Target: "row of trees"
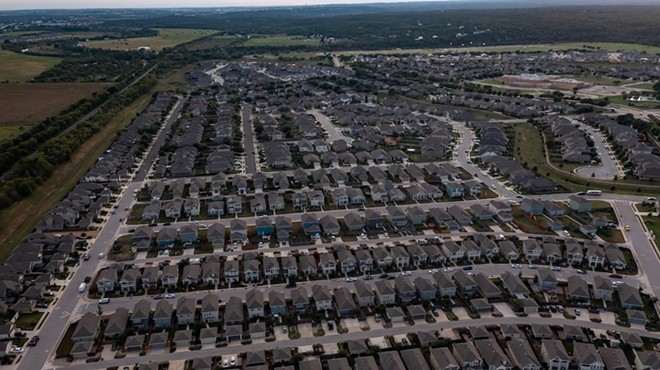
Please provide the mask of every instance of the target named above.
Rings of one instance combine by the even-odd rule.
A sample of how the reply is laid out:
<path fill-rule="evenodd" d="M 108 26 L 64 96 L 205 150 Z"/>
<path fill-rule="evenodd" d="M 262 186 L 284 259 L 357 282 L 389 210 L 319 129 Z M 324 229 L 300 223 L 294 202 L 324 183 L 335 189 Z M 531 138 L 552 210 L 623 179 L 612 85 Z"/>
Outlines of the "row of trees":
<path fill-rule="evenodd" d="M 147 77 L 129 88 L 102 107 L 100 112 L 84 122 L 79 124 L 73 129 L 62 135 L 53 138 L 44 142 L 36 153 L 18 160 L 10 177 L 0 187 L 0 209 L 8 207 L 15 202 L 32 194 L 36 188 L 50 177 L 57 166 L 68 161 L 73 153 L 84 143 L 111 121 L 123 108 L 131 103 L 141 95 L 147 93 L 156 83 L 156 79 Z"/>

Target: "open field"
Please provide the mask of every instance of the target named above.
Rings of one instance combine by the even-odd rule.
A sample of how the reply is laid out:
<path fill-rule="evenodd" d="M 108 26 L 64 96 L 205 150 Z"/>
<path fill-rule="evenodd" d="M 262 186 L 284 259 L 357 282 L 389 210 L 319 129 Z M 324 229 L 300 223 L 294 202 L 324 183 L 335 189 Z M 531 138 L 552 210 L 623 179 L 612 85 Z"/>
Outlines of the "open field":
<path fill-rule="evenodd" d="M 24 125 L 16 125 L 6 126 L 0 125 L 0 143 L 1 143 L 12 138 L 17 135 L 21 133 L 27 127 Z"/>
<path fill-rule="evenodd" d="M 15 246 L 27 235 L 32 231 L 34 227 L 75 185 L 80 177 L 95 163 L 97 159 L 111 144 L 122 129 L 128 125 L 135 116 L 139 112 L 148 104 L 151 97 L 151 92 L 143 95 L 119 113 L 102 130 L 87 141 L 74 153 L 68 162 L 58 167 L 51 177 L 34 192 L 30 197 L 17 202 L 9 208 L 0 212 L 0 230 L 11 230 L 11 232 L 0 233 L 0 261 L 4 261 Z"/>
<path fill-rule="evenodd" d="M 631 50 L 644 51 L 651 54 L 660 53 L 660 47 L 639 44 L 617 43 L 574 42 L 576 43 L 571 43 L 516 45 L 484 46 L 453 48 L 443 48 L 407 49 L 385 50 L 353 51 L 339 51 L 335 54 L 342 55 L 375 54 L 405 54 L 418 53 L 423 54 L 455 52 L 453 53 L 467 52 L 535 52 L 552 51 L 576 49 L 584 49 L 586 46 L 604 48 L 610 51 L 625 50 Z"/>
<path fill-rule="evenodd" d="M 56 83 L 50 84 L 40 83 L 38 84 L 0 84 L 0 94 L 4 105 L 3 112 L 0 116 L 0 126 L 32 124 L 54 115 L 80 100 L 91 95 L 95 92 L 112 85 L 107 83 Z"/>
<path fill-rule="evenodd" d="M 316 46 L 320 45 L 320 39 L 307 39 L 303 36 L 275 35 L 267 35 L 265 36 L 253 36 L 243 44 L 243 46 L 250 47 L 268 47 L 303 46 Z"/>
<path fill-rule="evenodd" d="M 608 98 L 612 104 L 617 104 L 621 105 L 641 108 L 648 109 L 660 109 L 660 102 L 650 101 L 635 101 L 625 100 L 619 95 L 612 96 L 608 96 Z"/>
<path fill-rule="evenodd" d="M 15 53 L 10 51 L 0 50 L 0 82 L 26 82 L 61 62 L 62 58 L 37 56 Z"/>
<path fill-rule="evenodd" d="M 196 65 L 195 64 L 191 64 L 175 70 L 168 73 L 159 79 L 154 89 L 157 91 L 184 91 L 188 89 L 188 83 L 184 75 L 192 70 L 193 70 Z"/>
<path fill-rule="evenodd" d="M 44 31 L 38 31 L 34 30 L 36 31 L 14 31 L 1 33 L 0 36 L 7 37 L 16 37 L 23 36 L 40 34 L 46 32 Z"/>
<path fill-rule="evenodd" d="M 245 40 L 243 37 L 227 35 L 218 35 L 207 38 L 198 41 L 186 46 L 189 50 L 197 50 L 215 48 L 221 48 L 226 47 L 238 42 Z"/>
<path fill-rule="evenodd" d="M 83 42 L 83 45 L 90 48 L 98 48 L 116 50 L 122 50 L 126 51 L 135 50 L 140 47 L 150 47 L 152 51 L 158 52 L 165 48 L 174 46 L 212 35 L 218 31 L 213 30 L 194 29 L 156 29 L 158 32 L 158 36 L 117 39 L 99 40 Z"/>

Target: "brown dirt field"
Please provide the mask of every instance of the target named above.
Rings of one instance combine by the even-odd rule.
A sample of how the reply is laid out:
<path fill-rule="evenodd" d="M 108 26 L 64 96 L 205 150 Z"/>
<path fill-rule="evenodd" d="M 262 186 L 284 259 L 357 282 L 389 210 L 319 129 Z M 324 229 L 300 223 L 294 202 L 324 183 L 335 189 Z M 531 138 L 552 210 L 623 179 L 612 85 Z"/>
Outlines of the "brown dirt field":
<path fill-rule="evenodd" d="M 35 83 L 33 84 L 0 84 L 0 100 L 3 106 L 0 118 L 0 126 L 30 124 L 38 122 L 44 119 L 57 114 L 71 105 L 83 98 L 90 96 L 95 92 L 104 89 L 112 84 L 105 83 Z"/>
<path fill-rule="evenodd" d="M 148 93 L 141 96 L 123 110 L 106 126 L 98 133 L 87 141 L 72 157 L 70 161 L 58 167 L 54 174 L 29 197 L 16 203 L 11 207 L 0 212 L 0 230 L 8 231 L 0 234 L 0 261 L 4 261 L 20 240 L 30 233 L 45 214 L 73 188 L 79 179 L 95 162 L 98 156 L 102 154 L 115 139 L 115 135 L 130 123 L 135 114 L 143 109 L 149 102 L 152 93 Z"/>

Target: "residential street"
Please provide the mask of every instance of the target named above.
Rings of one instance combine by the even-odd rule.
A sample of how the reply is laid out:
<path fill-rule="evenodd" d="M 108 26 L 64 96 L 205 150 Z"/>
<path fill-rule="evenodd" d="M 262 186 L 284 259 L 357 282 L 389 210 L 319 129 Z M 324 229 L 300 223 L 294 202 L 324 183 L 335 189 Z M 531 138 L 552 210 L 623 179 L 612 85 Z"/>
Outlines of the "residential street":
<path fill-rule="evenodd" d="M 242 120 L 244 146 L 245 168 L 245 172 L 251 175 L 257 172 L 256 157 L 257 155 L 254 142 L 253 126 L 251 120 L 251 105 L 247 103 L 243 103 L 241 116 Z"/>
<path fill-rule="evenodd" d="M 96 271 L 111 262 L 96 258 L 100 252 L 106 253 L 117 235 L 126 233 L 134 225 L 126 225 L 122 222 L 127 216 L 127 211 L 134 201 L 133 192 L 141 187 L 164 139 L 167 131 L 178 114 L 182 105 L 180 100 L 175 107 L 173 113 L 159 133 L 151 149 L 137 172 L 133 181 L 129 183 L 118 201 L 115 214 L 110 216 L 88 252 L 93 258 L 81 264 L 64 290 L 50 315 L 45 321 L 40 331 L 41 341 L 37 347 L 29 349 L 20 362 L 18 368 L 28 370 L 41 368 L 43 363 L 52 364 L 52 354 L 64 332 L 63 327 L 64 323 L 89 311 L 96 311 L 98 306 L 95 302 L 86 298 L 78 292 L 78 286 L 85 276 L 93 276 Z M 641 276 L 621 278 L 633 285 L 638 278 L 642 286 L 650 288 L 654 296 L 660 296 L 660 271 L 657 267 L 657 257 L 653 246 L 636 216 L 631 202 L 641 201 L 644 197 L 612 194 L 604 194 L 597 199 L 613 201 L 620 218 L 619 224 L 630 224 L 631 231 L 626 235 L 638 260 Z M 515 200 L 518 194 L 510 190 L 469 162 L 469 153 L 474 137 L 472 131 L 456 123 L 455 128 L 460 134 L 462 139 L 455 149 L 454 163 L 473 173 L 479 173 L 478 178 L 499 194 L 502 199 Z M 421 323 L 413 327 L 397 327 L 389 329 L 373 329 L 368 336 L 400 334 L 428 327 L 434 329 L 451 328 L 465 326 L 465 321 L 450 321 L 433 324 Z M 101 363 L 79 364 L 67 367 L 73 369 L 105 368 L 109 366 L 133 365 L 137 360 L 131 357 L 119 360 L 107 359 Z M 109 304 L 102 306 L 104 312 L 111 312 L 120 307 L 132 308 L 139 297 L 113 298 Z M 185 359 L 190 357 L 190 352 L 183 350 L 170 354 L 147 355 L 138 362 Z M 484 264 L 474 266 L 474 272 L 482 272 L 488 275 L 497 275 L 512 268 L 507 264 Z M 507 317 L 497 321 L 503 323 L 528 323 L 537 321 L 560 325 L 566 322 L 562 319 L 550 319 Z M 243 347 L 232 347 L 207 349 L 195 352 L 195 356 L 233 354 L 244 351 Z M 215 291 L 224 302 L 233 296 L 244 298 L 247 288 L 235 288 Z M 246 154 L 254 150 L 253 141 L 246 138 L 251 137 L 252 124 L 244 125 L 249 119 L 249 109 L 243 109 L 244 129 L 250 131 L 245 136 Z M 269 343 L 257 343 L 250 346 L 250 350 L 257 350 L 282 347 L 283 341 Z M 317 212 L 341 218 L 356 209 L 336 209 Z M 323 283 L 332 288 L 353 285 L 341 277 Z M 423 209 L 452 206 L 456 202 L 433 202 L 418 205 Z M 537 199 L 566 200 L 570 194 L 553 194 L 532 197 Z M 406 236 L 395 239 L 386 238 L 367 242 L 388 242 L 422 238 L 425 236 Z M 257 170 L 254 157 L 246 156 L 246 169 L 250 174 Z M 189 293 L 177 293 L 177 299 L 182 296 L 201 298 L 209 292 L 205 290 Z M 332 336 L 314 338 L 314 343 L 337 343 L 337 338 Z M 286 342 L 286 346 L 295 346 L 309 344 L 309 338 Z M 461 206 L 489 203 L 490 199 L 462 201 Z M 363 338 L 366 334 L 362 332 L 350 332 L 341 339 Z M 617 326 L 590 323 L 590 327 L 617 330 L 622 330 Z M 258 287 L 266 293 L 269 289 L 287 290 L 281 285 Z M 561 280 L 572 273 L 569 268 L 556 273 Z M 413 276 L 430 276 L 427 270 L 412 271 Z M 286 214 L 295 222 L 300 220 L 301 213 Z M 278 247 L 279 252 L 292 251 L 301 247 Z M 533 275 L 536 271 L 523 266 L 522 273 Z M 445 236 L 459 237 L 470 233 L 452 233 Z M 254 224 L 257 217 L 243 218 L 250 224 Z M 175 261 L 189 256 L 160 258 Z M 171 225 L 177 227 L 190 222 L 178 222 Z M 590 280 L 595 273 L 589 272 L 584 276 Z M 69 365 L 58 360 L 56 367 Z M 302 286 L 315 284 L 312 282 L 301 282 Z M 479 325 L 481 321 L 471 321 L 470 325 Z M 643 332 L 647 336 L 659 336 L 658 334 Z M 360 244 L 368 241 L 356 241 L 348 244 Z M 224 255 L 236 255 L 237 253 L 220 252 Z M 385 207 L 375 207 L 383 213 Z M 229 219 L 224 219 L 219 221 L 228 224 Z M 482 319 L 484 325 L 490 321 Z M 161 229 L 160 225 L 153 229 Z"/>
<path fill-rule="evenodd" d="M 121 359 L 107 359 L 102 362 L 92 363 L 82 363 L 73 365 L 67 364 L 65 369 L 73 370 L 104 369 L 111 366 L 126 366 L 153 361 L 167 361 L 184 360 L 193 357 L 216 356 L 238 354 L 247 351 L 258 351 L 286 347 L 296 347 L 317 344 L 335 346 L 338 341 L 343 341 L 402 334 L 426 330 L 441 330 L 458 328 L 467 326 L 465 321 L 458 320 L 456 321 L 445 321 L 433 323 L 422 322 L 412 326 L 403 326 L 384 329 L 373 329 L 367 332 L 360 331 L 343 334 L 339 337 L 335 335 L 326 335 L 322 337 L 302 338 L 295 340 L 289 340 L 284 343 L 276 341 L 272 342 L 253 343 L 248 347 L 239 345 L 217 348 L 207 348 L 193 352 L 184 349 L 173 353 L 166 353 L 161 351 L 156 355 L 149 355 L 137 358 L 134 356 Z M 497 324 L 543 324 L 561 326 L 566 324 L 568 320 L 564 319 L 532 317 L 505 317 L 497 319 Z M 623 330 L 620 326 L 589 322 L 588 326 L 593 329 L 619 331 Z M 491 318 L 482 318 L 469 321 L 469 326 L 480 326 L 493 325 L 495 321 Z M 625 331 L 653 338 L 660 339 L 660 333 L 651 332 L 629 328 Z"/>
<path fill-rule="evenodd" d="M 117 231 L 122 223 L 120 219 L 125 219 L 129 213 L 123 209 L 130 207 L 132 200 L 132 191 L 139 188 L 165 139 L 166 133 L 170 131 L 171 126 L 177 118 L 183 105 L 183 100 L 181 97 L 173 108 L 172 112 L 160 131 L 152 147 L 148 152 L 136 173 L 134 180 L 130 183 L 119 198 L 116 209 L 116 214 L 111 214 L 88 251 L 91 259 L 79 265 L 70 281 L 61 294 L 51 313 L 45 320 L 41 328 L 39 345 L 28 350 L 19 363 L 18 369 L 32 370 L 42 368 L 56 348 L 65 331 L 66 325 L 64 325 L 77 310 L 87 292 L 81 294 L 78 290 L 79 284 L 83 281 L 85 276 L 93 276 L 99 267 L 107 264 L 107 259 L 98 259 L 99 253 L 106 253 L 115 237 Z M 97 307 L 84 307 L 91 311 L 96 311 Z"/>

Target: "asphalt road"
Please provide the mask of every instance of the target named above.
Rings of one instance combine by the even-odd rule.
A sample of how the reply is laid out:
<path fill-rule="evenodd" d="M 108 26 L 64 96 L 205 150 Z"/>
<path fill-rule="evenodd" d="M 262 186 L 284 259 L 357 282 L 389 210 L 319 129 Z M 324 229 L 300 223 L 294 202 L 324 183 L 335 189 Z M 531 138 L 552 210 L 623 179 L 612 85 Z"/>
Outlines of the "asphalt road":
<path fill-rule="evenodd" d="M 32 370 L 42 368 L 56 348 L 65 331 L 65 323 L 69 320 L 71 315 L 81 314 L 88 311 L 96 311 L 96 305 L 88 306 L 83 299 L 87 291 L 81 294 L 78 290 L 79 286 L 83 281 L 85 276 L 93 276 L 100 266 L 107 264 L 107 260 L 98 258 L 99 253 L 106 253 L 115 237 L 116 231 L 121 227 L 121 220 L 129 215 L 125 208 L 129 208 L 133 200 L 132 191 L 139 188 L 160 147 L 164 141 L 166 134 L 178 116 L 182 106 L 181 98 L 175 105 L 171 114 L 139 168 L 133 182 L 130 183 L 119 198 L 115 214 L 110 216 L 98 234 L 94 242 L 87 251 L 91 257 L 89 261 L 83 261 L 75 271 L 73 276 L 63 291 L 47 319 L 44 322 L 40 330 L 40 341 L 37 346 L 27 349 L 19 364 L 17 369 Z M 84 311 L 79 310 L 78 304 L 83 304 Z"/>
<path fill-rule="evenodd" d="M 321 125 L 328 135 L 328 141 L 331 143 L 337 140 L 342 139 L 350 143 L 354 141 L 354 139 L 343 135 L 338 127 L 334 125 L 326 115 L 322 113 L 315 109 L 309 110 L 306 112 L 313 115 Z"/>
<path fill-rule="evenodd" d="M 493 178 L 489 176 L 478 167 L 471 162 L 470 157 L 470 153 L 475 140 L 474 136 L 474 132 L 463 124 L 452 121 L 449 121 L 453 127 L 461 136 L 461 140 L 455 148 L 454 163 L 462 167 L 471 174 L 480 174 L 477 178 L 492 190 L 496 191 L 502 198 L 514 199 L 518 194 L 512 191 Z M 435 118 L 442 119 L 442 117 L 437 117 Z"/>
<path fill-rule="evenodd" d="M 594 178 L 611 180 L 616 176 L 620 176 L 621 172 L 619 169 L 618 161 L 615 159 L 614 154 L 606 143 L 605 139 L 600 131 L 591 126 L 575 120 L 571 120 L 574 124 L 578 124 L 582 130 L 587 132 L 593 139 L 597 151 L 601 161 L 601 164 L 596 166 L 587 166 L 576 168 L 574 172 L 582 177 L 591 178 L 592 174 Z"/>
<path fill-rule="evenodd" d="M 257 172 L 256 157 L 257 153 L 256 153 L 254 141 L 253 126 L 251 122 L 251 105 L 243 102 L 242 107 L 242 114 L 243 136 L 244 145 L 245 167 L 246 174 L 253 174 Z"/>
<path fill-rule="evenodd" d="M 78 286 L 85 276 L 90 276 L 110 262 L 96 258 L 100 252 L 106 253 L 115 236 L 128 228 L 119 220 L 125 218 L 134 200 L 131 192 L 140 188 L 172 123 L 177 117 L 182 104 L 180 100 L 140 167 L 133 181 L 129 183 L 118 201 L 116 214 L 110 216 L 106 224 L 99 233 L 89 252 L 92 257 L 89 261 L 82 263 L 63 292 L 50 315 L 43 324 L 40 333 L 41 340 L 38 346 L 27 350 L 17 368 L 27 370 L 50 367 L 49 358 L 64 332 L 64 322 L 87 311 L 97 311 L 97 304 L 84 298 L 78 291 Z M 644 198 L 628 195 L 604 194 L 598 199 L 614 201 L 614 205 L 620 216 L 620 224 L 630 224 L 631 231 L 626 235 L 638 260 L 643 286 L 649 286 L 655 296 L 660 296 L 660 272 L 655 251 L 636 216 L 630 202 L 639 201 Z M 514 199 L 517 194 L 504 187 L 498 182 L 482 173 L 480 169 L 468 163 L 468 154 L 474 138 L 472 131 L 459 124 L 454 124 L 463 139 L 456 147 L 455 163 L 474 173 L 480 172 L 479 179 L 489 186 L 493 185 L 502 198 Z M 115 360 L 106 360 L 102 363 L 63 365 L 71 369 L 82 369 L 105 368 L 109 366 L 123 366 L 135 364 L 136 357 Z M 157 358 L 149 355 L 142 358 L 138 362 L 177 360 L 191 358 L 191 353 L 185 350 L 169 354 L 158 354 Z M 497 320 L 502 323 L 526 323 L 535 322 L 562 325 L 567 321 L 559 319 L 522 318 L 512 317 Z M 242 351 L 242 347 L 217 348 L 195 351 L 195 356 L 234 354 Z M 464 321 L 450 321 L 433 324 L 416 324 L 415 330 L 427 327 L 437 329 L 466 326 Z M 114 299 L 102 309 L 109 313 L 121 305 L 132 309 L 136 297 L 128 299 Z M 475 272 L 483 272 L 491 275 L 498 274 L 511 267 L 505 265 L 480 265 L 475 267 Z M 371 330 L 367 336 L 400 334 L 413 330 L 408 327 Z M 244 296 L 246 288 L 216 291 L 224 301 L 231 296 Z M 260 350 L 283 346 L 282 342 L 252 344 L 249 350 Z M 315 343 L 336 343 L 339 339 L 333 335 L 313 339 Z M 534 197 L 539 199 L 565 200 L 569 194 L 554 194 Z M 621 327 L 603 324 L 589 323 L 590 327 L 622 331 Z M 285 342 L 285 346 L 309 345 L 309 338 Z M 353 332 L 342 336 L 342 340 L 366 337 L 364 332 Z M 351 210 L 327 210 L 319 212 L 341 217 Z M 332 287 L 350 285 L 343 278 L 326 282 Z M 423 209 L 454 204 L 449 202 L 421 204 Z M 470 325 L 489 325 L 492 320 L 471 320 Z M 660 334 L 630 329 L 645 336 L 660 337 Z M 461 203 L 465 206 L 475 203 L 484 203 L 490 200 L 472 200 Z M 252 126 L 247 124 L 244 138 L 251 138 Z M 250 146 L 254 149 L 252 140 L 245 140 L 247 154 Z M 300 214 L 288 214 L 294 221 L 300 219 Z M 207 291 L 186 294 L 202 297 Z M 428 275 L 428 271 L 414 271 L 413 277 L 418 274 Z M 252 168 L 256 172 L 256 164 L 252 155 Z M 526 267 L 523 267 L 523 273 L 534 273 Z M 246 155 L 246 169 L 251 165 Z M 245 219 L 252 224 L 256 217 Z M 569 271 L 558 272 L 560 278 Z M 245 113 L 250 114 L 249 109 L 243 110 L 245 124 Z M 625 276 L 632 284 L 635 278 Z M 585 277 L 589 279 L 592 275 L 591 271 Z M 283 289 L 278 285 L 273 289 Z M 177 293 L 178 297 L 187 293 Z M 455 233 L 447 236 L 459 236 Z"/>
<path fill-rule="evenodd" d="M 237 297 L 245 300 L 246 293 L 253 288 L 237 287 L 217 290 L 212 289 L 187 292 L 177 292 L 175 298 L 168 300 L 175 306 L 179 297 L 189 297 L 197 299 L 201 299 L 210 292 L 215 293 L 224 303 L 232 297 Z M 524 276 L 535 277 L 538 270 L 523 264 L 520 269 L 512 269 L 512 265 L 505 263 L 498 264 L 482 264 L 472 265 L 471 273 L 483 273 L 488 276 L 495 277 L 507 271 L 520 271 Z M 148 299 L 152 301 L 152 310 L 154 309 L 157 301 L 148 295 L 130 297 L 112 298 L 109 303 L 102 306 L 105 313 L 113 312 L 122 307 L 132 312 L 135 304 L 141 299 Z M 311 297 L 311 287 L 316 284 L 322 284 L 333 290 L 340 287 L 346 287 L 353 290 L 353 283 L 347 282 L 345 277 L 340 275 L 331 279 L 311 281 L 298 281 L 297 285 L 305 287 Z M 285 288 L 285 284 L 253 286 L 262 292 L 267 301 L 269 291 L 281 291 L 290 299 L 290 289 Z M 411 265 L 410 269 L 405 269 L 391 275 L 398 275 L 405 270 L 410 271 L 410 281 L 420 276 L 428 278 L 432 280 L 432 276 L 428 269 L 415 269 Z M 570 275 L 577 275 L 576 269 L 570 268 L 563 268 L 555 273 L 557 279 L 565 281 Z M 593 277 L 597 275 L 608 278 L 609 272 L 598 272 L 587 270 L 582 278 L 589 283 L 593 283 Z M 364 281 L 373 288 L 375 281 L 381 280 L 378 276 L 381 271 L 373 271 L 373 279 Z M 97 306 L 95 301 L 85 299 L 83 306 L 91 310 L 96 310 Z M 625 276 L 619 279 L 635 287 L 635 277 Z M 447 273 L 451 275 L 463 267 L 451 267 L 453 271 Z"/>
<path fill-rule="evenodd" d="M 217 348 L 207 348 L 192 352 L 185 349 L 170 353 L 163 353 L 159 350 L 157 355 L 149 355 L 142 357 L 131 356 L 121 359 L 110 359 L 95 363 L 87 363 L 67 364 L 66 369 L 71 370 L 105 369 L 111 366 L 130 366 L 136 363 L 146 363 L 150 361 L 172 361 L 213 356 L 236 355 L 246 351 L 249 347 L 249 351 L 260 351 L 286 347 L 295 347 L 308 346 L 315 344 L 334 346 L 340 341 L 363 339 L 370 337 L 390 336 L 427 330 L 438 330 L 442 336 L 442 330 L 448 330 L 467 326 L 465 321 L 459 320 L 455 321 L 443 321 L 434 323 L 418 322 L 413 326 L 401 326 L 389 328 L 372 328 L 369 332 L 355 331 L 339 335 L 326 335 L 321 337 L 307 338 L 302 338 L 295 340 L 254 343 L 247 347 L 239 345 Z M 497 319 L 497 324 L 505 325 L 532 324 L 541 324 L 557 326 L 565 325 L 569 320 L 559 318 L 520 317 L 505 317 Z M 660 333 L 641 330 L 600 323 L 589 322 L 584 324 L 593 329 L 601 330 L 624 331 L 634 333 L 641 336 L 660 339 Z M 482 318 L 468 321 L 470 326 L 479 326 L 494 325 L 493 318 Z M 573 324 L 578 325 L 577 321 L 569 321 Z"/>

